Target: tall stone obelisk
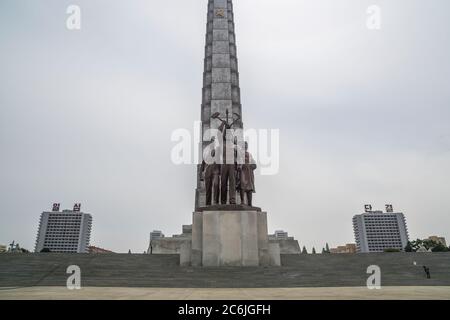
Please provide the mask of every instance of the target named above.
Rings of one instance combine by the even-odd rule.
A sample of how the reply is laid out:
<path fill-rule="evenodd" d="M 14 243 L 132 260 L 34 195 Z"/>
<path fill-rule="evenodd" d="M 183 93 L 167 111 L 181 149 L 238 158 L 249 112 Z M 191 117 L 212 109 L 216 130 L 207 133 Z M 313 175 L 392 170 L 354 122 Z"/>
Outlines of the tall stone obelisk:
<path fill-rule="evenodd" d="M 180 264 L 185 265 L 209 267 L 230 266 L 269 266 L 280 265 L 280 249 L 278 244 L 270 244 L 268 239 L 267 222 L 267 214 L 259 208 L 232 203 L 230 195 L 230 204 L 222 203 L 216 206 L 206 205 L 205 187 L 201 177 L 200 164 L 198 170 L 195 209 L 193 214 L 192 233 L 192 242 L 184 244 L 180 251 Z M 228 127 L 235 129 L 243 129 L 240 98 L 239 79 L 232 0 L 208 0 L 208 7 L 207 28 L 204 67 L 203 94 L 201 110 L 202 130 L 202 152 L 211 142 L 211 137 L 205 136 L 209 129 L 217 129 L 225 123 Z M 230 169 L 229 164 L 222 164 L 222 179 L 224 178 L 223 169 Z M 237 116 L 230 124 L 228 115 Z"/>
<path fill-rule="evenodd" d="M 220 126 L 221 122 L 215 119 L 211 119 L 212 114 L 219 112 L 222 119 L 226 118 L 226 110 L 231 115 L 234 113 L 239 115 L 242 119 L 240 95 L 238 66 L 234 20 L 233 5 L 232 0 L 208 0 L 207 27 L 204 66 L 201 113 L 202 129 L 201 137 L 209 130 L 207 129 L 216 129 Z M 200 168 L 198 168 L 195 208 L 205 207 L 206 199 L 204 182 L 201 181 L 201 175 Z M 206 137 L 202 144 L 202 151 L 209 144 L 210 137 Z M 233 127 L 238 128 L 244 128 L 241 120 Z"/>

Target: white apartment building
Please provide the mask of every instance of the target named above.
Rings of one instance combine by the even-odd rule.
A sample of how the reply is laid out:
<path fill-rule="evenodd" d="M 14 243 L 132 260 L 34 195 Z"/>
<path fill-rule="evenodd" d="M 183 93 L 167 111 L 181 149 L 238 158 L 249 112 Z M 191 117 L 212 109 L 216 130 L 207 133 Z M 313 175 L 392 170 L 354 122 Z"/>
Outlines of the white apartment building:
<path fill-rule="evenodd" d="M 409 239 L 408 231 L 404 215 L 401 213 L 389 212 L 385 213 L 381 211 L 369 211 L 362 214 L 356 215 L 353 218 L 353 225 L 355 237 L 357 253 L 383 252 L 387 249 L 397 249 L 403 251 L 406 246 Z"/>
<path fill-rule="evenodd" d="M 35 252 L 41 252 L 42 249 L 47 249 L 54 253 L 88 253 L 88 247 L 90 243 L 90 239 L 92 223 L 92 217 L 90 214 L 79 211 L 79 207 L 75 206 L 73 211 L 69 210 L 47 212 L 43 212 L 41 215 L 35 248 Z"/>

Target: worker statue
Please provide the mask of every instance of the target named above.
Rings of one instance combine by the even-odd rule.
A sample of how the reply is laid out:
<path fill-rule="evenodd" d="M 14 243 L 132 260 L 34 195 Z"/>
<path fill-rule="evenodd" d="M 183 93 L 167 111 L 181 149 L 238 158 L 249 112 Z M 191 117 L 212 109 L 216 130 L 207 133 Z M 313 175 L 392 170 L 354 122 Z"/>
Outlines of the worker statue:
<path fill-rule="evenodd" d="M 241 204 L 247 204 L 248 206 L 252 206 L 252 196 L 255 191 L 255 185 L 254 170 L 256 170 L 257 166 L 252 156 L 248 151 L 248 144 L 249 143 L 245 142 L 245 159 L 243 164 L 238 164 L 237 169 L 238 167 L 238 177 L 237 190 L 240 192 Z"/>
<path fill-rule="evenodd" d="M 219 120 L 221 123 L 219 130 L 222 134 L 222 146 L 223 156 L 221 164 L 220 180 L 221 192 L 221 205 L 227 205 L 227 199 L 229 199 L 229 204 L 233 205 L 236 204 L 236 169 L 237 165 L 236 160 L 236 152 L 235 141 L 232 130 L 233 126 L 241 120 L 240 116 L 235 113 L 233 119 L 229 120 L 229 112 L 227 108 L 226 113 L 226 120 L 221 119 L 219 111 L 210 118 Z"/>

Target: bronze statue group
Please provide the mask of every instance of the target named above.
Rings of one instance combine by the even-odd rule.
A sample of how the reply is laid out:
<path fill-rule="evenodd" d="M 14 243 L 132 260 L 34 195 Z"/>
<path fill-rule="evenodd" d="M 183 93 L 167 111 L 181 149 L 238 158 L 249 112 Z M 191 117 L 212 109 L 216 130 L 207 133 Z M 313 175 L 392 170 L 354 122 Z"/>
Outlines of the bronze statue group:
<path fill-rule="evenodd" d="M 212 149 L 207 151 L 210 161 L 203 160 L 201 167 L 202 180 L 205 182 L 206 194 L 206 206 L 211 206 L 214 199 L 214 204 L 219 204 L 226 205 L 228 199 L 230 205 L 236 204 L 236 191 L 240 194 L 241 203 L 252 207 L 252 195 L 255 191 L 254 175 L 254 171 L 257 167 L 256 163 L 248 151 L 248 143 L 245 141 L 245 150 L 242 149 L 237 142 L 237 137 L 233 138 L 233 143 L 230 143 L 230 138 L 227 139 L 227 130 L 230 130 L 234 123 L 240 120 L 240 117 L 229 125 L 228 120 L 228 111 L 227 114 L 227 121 L 220 119 L 218 112 L 211 117 L 219 120 L 223 123 L 219 128 L 223 135 L 223 143 L 216 145 L 214 137 L 211 142 Z M 232 155 L 231 162 L 228 156 Z"/>

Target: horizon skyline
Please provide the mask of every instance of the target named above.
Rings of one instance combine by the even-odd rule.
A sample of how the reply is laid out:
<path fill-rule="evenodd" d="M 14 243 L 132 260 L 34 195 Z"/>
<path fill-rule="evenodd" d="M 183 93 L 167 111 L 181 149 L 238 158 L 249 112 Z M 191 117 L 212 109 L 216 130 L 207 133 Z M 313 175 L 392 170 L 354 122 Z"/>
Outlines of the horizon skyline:
<path fill-rule="evenodd" d="M 344 246 L 348 244 L 354 244 L 355 241 L 344 243 L 339 244 L 328 241 L 321 246 L 316 246 L 312 245 L 311 247 L 304 245 L 302 243 L 296 236 L 291 234 L 289 230 L 283 229 L 274 229 L 273 231 L 269 230 L 269 236 L 279 231 L 287 232 L 290 237 L 294 237 L 294 239 L 299 241 L 300 248 L 304 247 L 308 250 L 308 254 L 315 247 L 317 254 L 321 254 L 320 250 L 326 247 L 327 243 L 331 248 L 336 248 L 339 246 Z M 408 231 L 409 239 L 411 241 L 418 239 L 427 239 L 434 236 L 442 237 L 447 240 L 447 235 L 432 234 L 421 237 L 413 236 L 412 238 Z M 155 228 L 148 232 L 149 240 L 150 242 L 150 233 L 157 231 L 161 231 L 164 235 L 165 238 L 175 236 L 181 234 L 179 233 L 167 234 L 164 230 Z M 376 208 L 370 211 L 363 211 L 359 213 L 354 214 L 352 217 L 366 213 L 389 213 L 385 210 Z M 126 252 L 117 252 L 112 248 L 94 243 L 90 242 L 89 246 L 93 246 L 99 248 L 113 251 L 115 253 L 128 253 L 128 249 Z M 77 212 L 69 207 L 65 208 L 61 207 L 60 211 L 55 211 L 60 213 L 67 212 Z M 95 221 L 94 216 L 96 215 L 91 212 L 81 210 L 80 213 L 92 215 L 92 221 Z M 405 215 L 406 223 L 407 227 L 409 225 L 408 223 L 407 216 L 403 211 L 398 211 L 394 209 L 393 213 L 401 213 Z M 8 246 L 13 242 L 20 245 L 20 241 L 16 241 L 14 238 L 11 243 L 0 244 Z M 35 247 L 31 248 L 24 248 L 22 245 L 21 247 L 30 251 L 34 253 Z M 47 212 L 56 212 L 51 210 L 45 210 L 40 214 Z M 74 203 L 74 205 L 81 204 L 82 206 L 82 203 Z M 180 225 L 180 232 L 183 226 L 184 225 Z M 52 203 L 52 205 L 57 204 L 61 204 L 59 203 Z M 141 253 L 139 252 L 134 252 L 130 249 L 133 253 Z M 330 245 L 331 242 L 334 245 Z M 93 225 L 93 230 L 95 227 Z"/>

